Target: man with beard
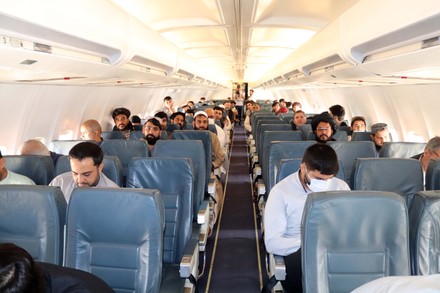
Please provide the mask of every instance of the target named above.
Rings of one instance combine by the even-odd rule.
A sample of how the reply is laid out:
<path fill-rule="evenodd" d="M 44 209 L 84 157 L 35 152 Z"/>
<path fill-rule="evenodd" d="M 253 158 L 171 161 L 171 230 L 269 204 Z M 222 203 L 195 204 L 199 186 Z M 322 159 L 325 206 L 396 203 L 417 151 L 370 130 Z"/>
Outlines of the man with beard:
<path fill-rule="evenodd" d="M 332 118 L 328 112 L 323 112 L 313 118 L 311 124 L 312 130 L 315 135 L 315 139 L 316 141 L 321 143 L 325 143 L 328 141 L 332 141 L 336 140 L 332 138 L 335 133 L 337 128 L 336 123 L 333 118 Z"/>
<path fill-rule="evenodd" d="M 154 117 L 149 119 L 145 122 L 142 132 L 143 132 L 144 136 L 143 140 L 145 140 L 147 144 L 150 153 L 154 148 L 156 143 L 160 138 L 161 134 L 161 123 L 159 119 Z"/>
<path fill-rule="evenodd" d="M 217 168 L 221 167 L 224 161 L 224 153 L 222 149 L 218 138 L 217 135 L 210 131 L 209 132 L 211 138 L 212 152 L 212 165 L 213 169 L 217 169 Z M 208 130 L 208 115 L 203 111 L 199 111 L 195 113 L 193 123 L 193 128 L 196 130 Z"/>
<path fill-rule="evenodd" d="M 59 186 L 64 194 L 67 203 L 68 203 L 73 190 L 78 187 L 109 187 L 118 188 L 118 185 L 103 174 L 102 171 L 104 166 L 103 161 L 104 154 L 101 148 L 97 144 L 90 142 L 81 142 L 74 146 L 69 152 L 69 159 L 71 168 L 71 172 L 67 172 L 59 175 L 50 182 L 49 186 Z"/>
<path fill-rule="evenodd" d="M 113 111 L 112 115 L 115 125 L 113 128 L 113 131 L 123 131 L 127 139 L 129 138 L 130 132 L 134 130 L 134 127 L 129 119 L 131 112 L 126 108 L 121 107 L 123 108 L 117 108 Z"/>
<path fill-rule="evenodd" d="M 183 130 L 185 123 L 185 114 L 181 112 L 174 112 L 170 117 L 171 123 L 174 124 L 178 124 L 181 131 L 182 130 Z"/>

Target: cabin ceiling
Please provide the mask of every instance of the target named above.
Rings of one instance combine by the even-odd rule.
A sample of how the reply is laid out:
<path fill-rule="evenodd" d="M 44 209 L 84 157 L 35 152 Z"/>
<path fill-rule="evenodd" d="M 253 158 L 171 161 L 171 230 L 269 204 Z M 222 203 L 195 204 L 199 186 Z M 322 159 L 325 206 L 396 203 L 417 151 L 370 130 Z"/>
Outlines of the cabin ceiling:
<path fill-rule="evenodd" d="M 302 0 L 195 0 L 187 1 L 165 0 L 158 1 L 150 0 L 111 0 L 117 5 L 146 25 L 174 44 L 186 54 L 197 60 L 199 66 L 225 83 L 240 81 L 252 82 L 257 80 L 288 56 L 317 32 L 339 16 L 344 11 L 358 0 L 322 0 L 318 1 Z"/>

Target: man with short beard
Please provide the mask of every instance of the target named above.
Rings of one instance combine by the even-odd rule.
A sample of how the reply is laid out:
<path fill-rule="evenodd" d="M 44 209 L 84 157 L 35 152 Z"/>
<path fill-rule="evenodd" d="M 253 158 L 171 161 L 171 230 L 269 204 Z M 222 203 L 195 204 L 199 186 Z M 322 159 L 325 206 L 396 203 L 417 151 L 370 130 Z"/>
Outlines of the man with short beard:
<path fill-rule="evenodd" d="M 154 149 L 156 142 L 160 139 L 162 126 L 160 121 L 159 118 L 154 117 L 147 120 L 144 125 L 142 131 L 144 135 L 143 141 L 144 140 L 145 140 L 147 144 L 148 148 L 150 152 Z"/>
<path fill-rule="evenodd" d="M 311 124 L 312 130 L 315 135 L 315 140 L 320 143 L 327 143 L 327 141 L 336 141 L 333 137 L 337 129 L 336 123 L 333 118 L 332 118 L 328 112 L 323 112 L 313 118 Z"/>

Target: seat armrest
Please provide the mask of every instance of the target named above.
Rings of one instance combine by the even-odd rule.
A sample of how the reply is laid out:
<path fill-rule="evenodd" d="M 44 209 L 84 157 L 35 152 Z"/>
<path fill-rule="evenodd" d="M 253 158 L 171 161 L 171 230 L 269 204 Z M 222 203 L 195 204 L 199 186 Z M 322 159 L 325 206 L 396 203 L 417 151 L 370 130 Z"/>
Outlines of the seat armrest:
<path fill-rule="evenodd" d="M 205 200 L 204 200 L 199 207 L 198 213 L 197 216 L 197 223 L 199 224 L 203 224 L 207 222 L 209 218 L 209 201 Z"/>
<path fill-rule="evenodd" d="M 198 243 L 198 239 L 191 237 L 187 243 L 185 247 L 184 252 L 180 264 L 180 268 L 179 270 L 181 278 L 190 278 L 191 275 L 196 278 L 198 277 L 199 254 Z"/>
<path fill-rule="evenodd" d="M 276 280 L 280 281 L 285 280 L 286 274 L 286 268 L 283 256 L 276 255 L 272 254 L 269 254 L 269 260 L 270 270 L 271 274 L 275 276 Z"/>
<path fill-rule="evenodd" d="M 215 181 L 215 179 L 214 178 L 210 178 L 208 184 L 208 193 L 212 196 L 214 196 L 216 188 Z"/>

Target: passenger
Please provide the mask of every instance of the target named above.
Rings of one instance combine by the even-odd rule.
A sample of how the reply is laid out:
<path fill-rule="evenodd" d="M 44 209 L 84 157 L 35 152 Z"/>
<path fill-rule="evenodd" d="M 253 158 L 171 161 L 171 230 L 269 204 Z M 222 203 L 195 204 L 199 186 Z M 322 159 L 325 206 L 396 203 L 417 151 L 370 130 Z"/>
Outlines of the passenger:
<path fill-rule="evenodd" d="M 371 137 L 374 142 L 376 147 L 377 155 L 378 156 L 381 149 L 384 143 L 384 142 L 388 142 L 391 141 L 389 132 L 387 124 L 383 123 L 376 123 L 371 126 Z"/>
<path fill-rule="evenodd" d="M 176 113 L 176 109 L 174 107 L 174 103 L 173 99 L 169 96 L 167 96 L 163 99 L 164 105 L 164 106 L 162 110 L 161 111 L 165 112 L 168 119 L 175 111 Z"/>
<path fill-rule="evenodd" d="M 251 122 L 252 113 L 260 111 L 260 107 L 258 103 L 253 102 L 252 104 L 252 108 L 249 116 L 246 116 L 244 123 L 244 127 L 248 135 L 249 135 L 252 133 L 252 129 Z"/>
<path fill-rule="evenodd" d="M 213 108 L 215 117 L 214 119 L 220 121 L 221 127 L 224 128 L 225 126 L 225 124 L 223 118 L 225 117 L 224 114 L 224 108 L 223 108 L 219 106 L 216 106 Z"/>
<path fill-rule="evenodd" d="M 250 89 L 249 92 L 248 100 L 252 100 L 254 92 L 254 90 L 252 89 Z"/>
<path fill-rule="evenodd" d="M 215 120 L 219 120 L 220 121 L 220 125 L 223 129 L 226 135 L 226 144 L 229 145 L 231 144 L 231 139 L 232 125 L 229 118 L 225 113 L 225 108 L 224 110 L 223 105 L 213 107 L 214 111 Z"/>
<path fill-rule="evenodd" d="M 267 252 L 279 255 L 284 256 L 286 267 L 286 277 L 285 281 L 281 281 L 285 292 L 302 292 L 301 249 L 301 221 L 306 198 L 309 193 L 316 192 L 338 190 L 349 190 L 349 186 L 342 180 L 335 177 L 339 169 L 338 159 L 336 153 L 331 146 L 317 143 L 307 148 L 304 154 L 303 160 L 298 171 L 287 177 L 274 186 L 270 192 L 265 208 L 264 219 L 264 228 L 265 232 L 264 239 Z"/>
<path fill-rule="evenodd" d="M 168 122 L 168 117 L 166 113 L 162 111 L 158 111 L 160 112 L 156 112 L 154 116 L 155 117 L 159 118 L 161 122 L 161 130 L 162 128 L 161 134 L 161 136 L 164 140 L 165 139 L 171 138 L 172 133 L 168 133 L 167 134 L 166 129 Z"/>
<path fill-rule="evenodd" d="M 111 187 L 118 188 L 118 185 L 107 177 L 102 172 L 104 166 L 103 161 L 104 154 L 100 146 L 91 142 L 82 142 L 72 147 L 72 148 L 69 152 L 69 157 L 71 172 L 66 172 L 57 176 L 50 182 L 49 186 L 59 186 L 61 189 L 67 202 L 69 202 L 70 197 L 73 190 L 78 187 Z"/>
<path fill-rule="evenodd" d="M 316 141 L 321 143 L 325 143 L 328 141 L 334 141 L 336 140 L 332 138 L 337 128 L 335 120 L 331 117 L 329 113 L 325 112 L 315 116 L 312 120 L 311 124 L 312 130 L 315 135 L 315 139 Z"/>
<path fill-rule="evenodd" d="M 181 112 L 174 112 L 170 117 L 171 123 L 179 125 L 180 130 L 183 130 L 185 125 L 185 114 Z"/>
<path fill-rule="evenodd" d="M 194 110 L 192 109 L 190 109 L 185 112 L 185 116 L 188 116 L 193 117 L 194 115 Z"/>
<path fill-rule="evenodd" d="M 238 122 L 240 126 L 242 122 L 243 112 L 244 96 L 241 91 L 239 85 L 237 85 L 237 89 L 233 97 L 234 98 L 235 106 L 234 108 L 237 110 L 236 116 L 237 122 Z"/>
<path fill-rule="evenodd" d="M 143 140 L 145 140 L 147 144 L 148 148 L 150 152 L 154 149 L 156 143 L 161 137 L 161 123 L 159 118 L 155 117 L 148 119 L 145 123 L 142 131 L 143 131 L 144 136 Z"/>
<path fill-rule="evenodd" d="M 251 100 L 247 100 L 245 104 L 246 108 L 244 115 L 245 118 L 251 115 L 252 111 L 252 109 L 254 102 Z"/>
<path fill-rule="evenodd" d="M 230 100 L 226 100 L 223 104 L 224 108 L 224 112 L 229 119 L 229 123 L 231 124 L 231 130 L 235 121 L 234 118 L 234 113 L 232 109 L 232 105 Z"/>
<path fill-rule="evenodd" d="M 221 167 L 224 161 L 224 153 L 222 149 L 218 138 L 213 132 L 209 131 L 210 137 L 211 137 L 212 153 L 212 168 L 215 169 Z M 208 130 L 208 115 L 203 111 L 199 111 L 194 114 L 193 128 L 196 130 Z"/>
<path fill-rule="evenodd" d="M 286 103 L 284 99 L 280 99 L 279 102 L 279 108 L 277 112 L 275 113 L 278 115 L 282 113 L 288 113 L 288 108 L 286 107 Z"/>
<path fill-rule="evenodd" d="M 423 153 L 417 155 L 412 157 L 413 158 L 419 160 L 425 173 L 427 169 L 430 161 L 433 160 L 440 158 L 440 138 L 439 136 L 435 136 L 429 140 L 425 148 Z"/>
<path fill-rule="evenodd" d="M 101 126 L 98 121 L 93 119 L 90 119 L 83 122 L 80 127 L 81 137 L 81 139 L 86 140 L 93 141 L 97 143 L 100 146 L 103 140 L 102 136 L 102 130 Z"/>
<path fill-rule="evenodd" d="M 106 293 L 115 292 L 103 280 L 92 274 L 84 271 L 52 264 L 48 263 L 34 261 L 31 255 L 24 249 L 12 243 L 0 243 L 0 292 L 23 292 L 44 293 L 48 292 L 59 293 L 67 293 L 80 292 L 84 293 L 101 292 Z"/>
<path fill-rule="evenodd" d="M 20 174 L 18 174 L 7 169 L 5 165 L 6 164 L 5 159 L 2 155 L 1 150 L 0 152 L 0 185 L 7 185 L 12 184 L 17 185 L 15 184 L 22 185 L 20 184 L 27 185 L 35 185 L 35 183 L 29 178 Z"/>
<path fill-rule="evenodd" d="M 298 130 L 298 127 L 307 123 L 307 117 L 305 113 L 301 110 L 298 110 L 294 112 L 292 124 L 292 130 Z"/>
<path fill-rule="evenodd" d="M 142 130 L 142 126 L 141 119 L 139 116 L 135 115 L 133 115 L 131 119 L 132 124 L 135 130 Z"/>
<path fill-rule="evenodd" d="M 276 114 L 277 114 L 280 108 L 279 102 L 278 101 L 274 101 L 272 104 L 272 112 Z"/>
<path fill-rule="evenodd" d="M 362 116 L 356 116 L 352 118 L 351 122 L 350 131 L 353 132 L 366 132 L 367 127 L 366 126 L 366 121 L 364 117 Z"/>
<path fill-rule="evenodd" d="M 191 101 L 191 100 L 187 102 L 187 106 L 191 109 L 194 110 L 195 109 L 195 105 L 193 101 Z"/>
<path fill-rule="evenodd" d="M 58 154 L 49 150 L 42 142 L 36 139 L 31 139 L 26 141 L 21 144 L 18 150 L 18 154 L 21 155 L 33 155 L 46 156 L 50 156 L 55 167 L 58 158 L 62 156 L 62 154 Z"/>
<path fill-rule="evenodd" d="M 346 122 L 344 121 L 345 115 L 345 110 L 343 106 L 339 105 L 334 105 L 329 108 L 329 110 L 330 116 L 334 119 L 338 127 L 341 126 L 348 126 Z"/>
<path fill-rule="evenodd" d="M 118 108 L 113 111 L 112 115 L 115 125 L 113 128 L 113 131 L 123 131 L 126 139 L 129 139 L 130 134 L 130 130 L 131 131 L 135 130 L 129 118 L 131 114 L 129 110 L 126 108 Z"/>
<path fill-rule="evenodd" d="M 206 111 L 205 112 L 208 116 L 208 123 L 215 126 L 217 134 L 218 140 L 219 138 L 220 145 L 225 155 L 227 154 L 226 134 L 224 130 L 219 126 L 215 123 L 215 116 L 214 111 L 212 108 L 208 108 L 204 110 Z"/>
<path fill-rule="evenodd" d="M 295 102 L 292 104 L 292 108 L 294 112 L 301 110 L 302 110 L 302 106 L 301 103 L 297 102 Z"/>

